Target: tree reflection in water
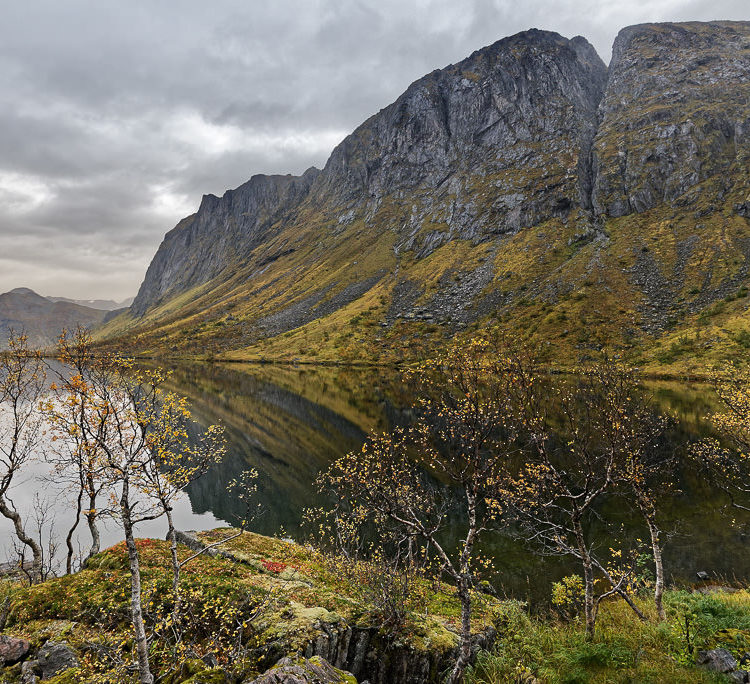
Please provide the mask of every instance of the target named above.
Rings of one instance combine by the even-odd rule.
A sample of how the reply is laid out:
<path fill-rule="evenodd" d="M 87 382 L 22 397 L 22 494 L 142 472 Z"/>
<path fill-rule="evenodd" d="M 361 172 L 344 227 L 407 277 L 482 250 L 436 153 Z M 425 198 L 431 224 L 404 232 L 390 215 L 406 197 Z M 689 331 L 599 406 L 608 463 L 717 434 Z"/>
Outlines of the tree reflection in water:
<path fill-rule="evenodd" d="M 313 484 L 318 472 L 333 459 L 360 446 L 369 430 L 386 430 L 395 425 L 409 423 L 411 396 L 396 370 L 327 367 L 297 367 L 194 363 L 174 366 L 174 387 L 191 400 L 194 418 L 204 425 L 221 422 L 226 426 L 230 449 L 225 461 L 189 489 L 189 497 L 194 513 L 210 512 L 219 519 L 231 522 L 241 509 L 226 493 L 226 484 L 249 466 L 259 471 L 259 497 L 263 513 L 254 523 L 254 530 L 264 534 L 277 534 L 281 530 L 294 537 L 299 537 L 302 509 L 323 503 Z M 683 457 L 674 475 L 679 493 L 665 510 L 664 528 L 673 532 L 666 535 L 665 565 L 670 582 L 692 582 L 700 569 L 728 579 L 750 577 L 750 552 L 745 541 L 745 522 L 735 512 L 723 510 L 724 502 Z M 535 557 L 520 541 L 498 536 L 484 548 L 496 560 L 495 585 L 510 593 L 541 598 L 549 595 L 550 583 L 571 570 L 563 559 Z M 688 442 L 711 433 L 705 418 L 715 407 L 715 398 L 707 385 L 652 381 L 648 387 L 663 410 L 675 414 L 679 420 L 669 434 L 669 448 L 681 452 Z M 622 535 L 645 538 L 638 516 L 624 507 L 622 501 L 616 498 L 606 503 Z M 611 543 L 611 530 L 601 529 L 602 548 Z"/>

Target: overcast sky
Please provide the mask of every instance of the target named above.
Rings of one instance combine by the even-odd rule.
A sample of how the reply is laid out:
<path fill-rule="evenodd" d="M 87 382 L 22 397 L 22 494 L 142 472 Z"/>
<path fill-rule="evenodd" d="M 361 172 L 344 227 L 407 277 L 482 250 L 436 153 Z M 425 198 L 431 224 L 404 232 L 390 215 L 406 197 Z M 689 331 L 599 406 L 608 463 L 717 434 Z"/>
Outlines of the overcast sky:
<path fill-rule="evenodd" d="M 321 168 L 334 145 L 366 118 L 395 99 L 412 81 L 503 37 L 533 27 L 586 36 L 608 62 L 613 38 L 622 26 L 649 21 L 750 19 L 748 0 L 186 0 L 175 2 L 134 0 L 29 0 L 4 3 L 0 31 L 0 292 L 24 285 L 44 294 L 84 298 L 123 298 L 135 294 L 161 238 L 180 218 L 196 210 L 203 193 L 221 194 L 257 173 L 300 173 L 313 164 Z"/>

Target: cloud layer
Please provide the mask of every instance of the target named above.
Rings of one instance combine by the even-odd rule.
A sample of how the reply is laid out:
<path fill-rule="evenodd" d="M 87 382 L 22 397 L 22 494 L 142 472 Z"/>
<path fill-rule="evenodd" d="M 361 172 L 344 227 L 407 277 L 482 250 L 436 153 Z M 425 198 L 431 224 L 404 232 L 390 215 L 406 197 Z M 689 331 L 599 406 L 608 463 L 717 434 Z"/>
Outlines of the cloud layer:
<path fill-rule="evenodd" d="M 0 27 L 0 292 L 23 285 L 45 294 L 82 298 L 105 297 L 121 299 L 134 294 L 164 233 L 198 206 L 202 193 L 220 194 L 257 173 L 299 173 L 311 165 L 322 166 L 334 145 L 364 119 L 396 98 L 413 80 L 500 38 L 533 27 L 588 37 L 607 62 L 613 38 L 621 27 L 639 22 L 750 18 L 745 0 L 531 0 L 523 4 L 513 0 L 286 0 L 266 3 L 231 0 L 164 2 L 137 0 L 120 3 L 98 0 L 37 0 L 29 3 L 8 3 Z"/>

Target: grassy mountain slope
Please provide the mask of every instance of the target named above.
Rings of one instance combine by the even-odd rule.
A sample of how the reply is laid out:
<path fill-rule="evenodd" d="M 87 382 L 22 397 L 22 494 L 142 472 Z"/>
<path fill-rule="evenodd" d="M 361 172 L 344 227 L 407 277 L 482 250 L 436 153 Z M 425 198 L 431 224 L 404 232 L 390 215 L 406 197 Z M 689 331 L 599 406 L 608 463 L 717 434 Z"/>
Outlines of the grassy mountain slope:
<path fill-rule="evenodd" d="M 108 323 L 101 335 L 130 341 L 136 351 L 207 355 L 238 359 L 277 358 L 319 360 L 395 361 L 415 357 L 451 335 L 495 323 L 523 336 L 560 363 L 575 363 L 609 347 L 654 370 L 689 372 L 726 356 L 741 356 L 750 344 L 745 283 L 750 265 L 750 197 L 746 171 L 750 145 L 750 24 L 739 22 L 641 25 L 621 31 L 608 71 L 585 40 L 532 30 L 503 40 L 414 83 L 395 103 L 373 116 L 338 146 L 322 171 L 311 170 L 301 177 L 258 177 L 221 198 L 209 198 L 165 238 L 131 310 Z"/>

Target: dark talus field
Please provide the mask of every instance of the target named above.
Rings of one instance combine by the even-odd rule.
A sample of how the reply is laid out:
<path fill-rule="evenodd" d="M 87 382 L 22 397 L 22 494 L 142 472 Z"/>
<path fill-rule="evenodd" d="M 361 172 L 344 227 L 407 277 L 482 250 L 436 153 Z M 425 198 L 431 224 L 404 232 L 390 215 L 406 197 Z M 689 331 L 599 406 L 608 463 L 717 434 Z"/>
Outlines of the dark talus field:
<path fill-rule="evenodd" d="M 462 330 L 495 323 L 519 332 L 560 363 L 579 362 L 605 346 L 652 370 L 691 371 L 722 358 L 742 356 L 749 345 L 747 282 L 750 252 L 750 106 L 750 22 L 643 24 L 619 32 L 608 68 L 586 40 L 533 29 L 504 39 L 413 83 L 396 101 L 367 120 L 335 148 L 322 171 L 312 167 L 301 176 L 257 176 L 221 197 L 205 195 L 198 210 L 166 235 L 129 310 L 108 323 L 101 336 L 133 341 L 134 349 L 238 358 L 303 358 L 309 360 L 395 360 L 414 356 Z"/>

